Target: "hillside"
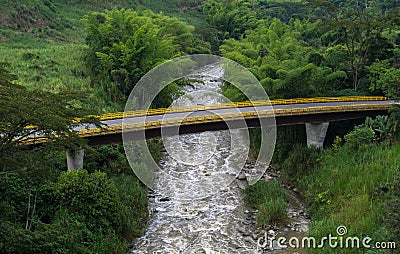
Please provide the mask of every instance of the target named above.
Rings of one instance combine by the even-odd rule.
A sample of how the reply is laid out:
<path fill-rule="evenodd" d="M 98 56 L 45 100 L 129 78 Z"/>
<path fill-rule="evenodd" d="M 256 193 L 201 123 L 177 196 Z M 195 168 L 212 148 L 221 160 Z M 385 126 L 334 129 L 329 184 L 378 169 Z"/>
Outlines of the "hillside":
<path fill-rule="evenodd" d="M 167 0 L 121 0 L 109 1 L 101 0 L 97 1 L 91 0 L 86 1 L 80 0 L 22 0 L 18 1 L 0 0 L 0 62 L 6 62 L 10 64 L 9 69 L 18 76 L 18 83 L 33 89 L 41 89 L 56 92 L 64 89 L 87 92 L 92 99 L 100 98 L 97 103 L 99 112 L 105 112 L 121 110 L 121 105 L 105 105 L 102 94 L 93 87 L 88 70 L 84 63 L 85 58 L 88 48 L 85 42 L 84 24 L 81 20 L 86 14 L 95 11 L 101 12 L 107 9 L 118 8 L 129 8 L 150 9 L 157 13 L 161 12 L 170 16 L 175 16 L 188 23 L 197 25 L 206 21 L 199 8 L 202 1 L 194 0 L 189 1 Z"/>
<path fill-rule="evenodd" d="M 97 1 L 91 0 L 87 1 L 73 0 L 64 1 L 58 0 L 23 0 L 14 2 L 6 0 L 0 0 L 0 42 L 3 44 L 10 44 L 20 43 L 27 47 L 32 46 L 32 42 L 82 43 L 84 36 L 82 28 L 81 18 L 86 14 L 92 11 L 102 11 L 106 9 L 119 8 L 135 8 L 150 9 L 157 13 L 162 12 L 167 15 L 174 16 L 178 16 L 183 20 L 188 22 L 199 23 L 203 20 L 199 11 L 199 7 L 202 2 L 197 0 L 185 1 L 170 0 L 166 1 L 160 0 L 153 1 L 147 0 L 125 0 L 107 1 L 103 0 Z"/>

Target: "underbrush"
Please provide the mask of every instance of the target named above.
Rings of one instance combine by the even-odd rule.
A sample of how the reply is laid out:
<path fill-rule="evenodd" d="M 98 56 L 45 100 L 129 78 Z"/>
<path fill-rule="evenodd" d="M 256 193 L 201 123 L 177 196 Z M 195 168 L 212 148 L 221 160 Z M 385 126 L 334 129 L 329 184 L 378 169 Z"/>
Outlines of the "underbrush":
<path fill-rule="evenodd" d="M 143 234 L 147 218 L 147 197 L 145 188 L 134 175 L 119 174 L 109 178 L 107 174 L 97 171 L 90 173 L 85 170 L 72 170 L 74 171 L 63 172 L 54 178 L 42 179 L 33 177 L 27 172 L 23 173 L 11 172 L 0 175 L 0 194 L 2 198 L 0 205 L 0 253 L 126 253 L 126 244 L 132 242 L 135 237 Z"/>
<path fill-rule="evenodd" d="M 245 199 L 248 204 L 253 207 L 259 211 L 257 218 L 257 225 L 265 228 L 272 224 L 276 224 L 283 221 L 286 217 L 286 195 L 280 184 L 277 180 L 272 180 L 267 182 L 263 180 L 261 180 L 253 185 L 247 186 L 245 190 Z"/>

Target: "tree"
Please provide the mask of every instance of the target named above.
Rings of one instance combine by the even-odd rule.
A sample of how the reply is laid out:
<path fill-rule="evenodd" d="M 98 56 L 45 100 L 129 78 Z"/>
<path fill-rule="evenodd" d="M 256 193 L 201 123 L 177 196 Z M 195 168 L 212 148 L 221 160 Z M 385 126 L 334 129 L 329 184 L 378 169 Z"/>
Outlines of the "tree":
<path fill-rule="evenodd" d="M 76 125 L 92 123 L 99 125 L 99 121 L 92 117 L 85 117 L 96 112 L 89 110 L 88 102 L 82 94 L 69 92 L 54 94 L 38 90 L 30 91 L 24 87 L 11 82 L 17 78 L 7 70 L 5 63 L 0 63 L 0 70 L 0 162 L 0 171 L 11 170 L 17 169 L 21 166 L 26 166 L 25 162 L 31 158 L 28 154 L 34 155 L 32 148 L 21 141 L 35 141 L 35 134 L 47 140 L 45 144 L 34 149 L 48 152 L 57 149 L 66 149 L 84 145 L 84 142 L 73 129 Z M 34 167 L 38 162 L 37 157 L 41 158 L 43 154 L 36 156 L 30 167 Z M 80 122 L 74 121 L 78 118 L 81 118 Z"/>
<path fill-rule="evenodd" d="M 83 19 L 87 36 L 86 40 L 91 50 L 91 56 L 88 63 L 92 70 L 95 78 L 99 77 L 102 81 L 102 86 L 106 92 L 112 96 L 113 101 L 118 102 L 124 102 L 126 98 L 140 78 L 149 71 L 161 63 L 178 56 L 186 54 L 203 53 L 210 53 L 210 45 L 203 41 L 193 35 L 194 27 L 187 24 L 175 18 L 168 17 L 161 14 L 156 14 L 148 10 L 144 11 L 139 11 L 120 9 L 121 10 L 114 9 L 101 13 L 94 12 L 89 14 Z"/>
<path fill-rule="evenodd" d="M 341 71 L 334 71 L 330 68 L 325 66 L 318 66 L 323 59 L 316 61 L 316 64 L 310 63 L 317 52 L 307 45 L 301 38 L 302 29 L 309 29 L 306 25 L 303 26 L 298 24 L 300 21 L 294 23 L 298 29 L 294 29 L 290 26 L 275 18 L 272 22 L 267 25 L 261 25 L 256 29 L 246 31 L 244 38 L 240 40 L 230 39 L 226 40 L 220 48 L 222 55 L 235 61 L 250 69 L 259 80 L 271 98 L 284 98 L 307 97 L 316 96 L 326 94 L 336 86 L 338 81 L 346 77 L 345 73 Z M 235 100 L 243 97 L 239 95 L 235 95 L 239 90 L 228 86 L 225 95 Z"/>
<path fill-rule="evenodd" d="M 226 39 L 232 38 L 239 39 L 246 30 L 256 28 L 258 23 L 255 10 L 254 11 L 255 4 L 244 0 L 238 0 L 234 1 L 226 0 L 207 0 L 202 4 L 203 8 L 203 12 L 207 15 L 208 19 L 208 23 L 219 30 L 218 38 L 221 42 Z"/>
<path fill-rule="evenodd" d="M 375 12 L 371 6 L 373 3 L 369 1 L 356 1 L 353 5 L 351 9 L 339 7 L 327 0 L 314 0 L 310 2 L 312 7 L 316 8 L 323 11 L 325 19 L 325 29 L 337 31 L 340 38 L 335 43 L 343 43 L 346 49 L 351 69 L 351 80 L 353 89 L 357 90 L 359 86 L 360 75 L 364 69 L 367 60 L 372 46 L 381 38 L 384 31 L 399 23 L 398 9 L 394 9 L 392 12 L 382 13 L 380 14 Z"/>
<path fill-rule="evenodd" d="M 394 98 L 400 97 L 400 69 L 396 68 L 390 66 L 389 60 L 384 60 L 382 61 L 377 61 L 367 68 L 370 71 L 369 78 L 371 82 L 370 89 L 372 91 L 379 91 L 383 92 L 386 96 Z"/>

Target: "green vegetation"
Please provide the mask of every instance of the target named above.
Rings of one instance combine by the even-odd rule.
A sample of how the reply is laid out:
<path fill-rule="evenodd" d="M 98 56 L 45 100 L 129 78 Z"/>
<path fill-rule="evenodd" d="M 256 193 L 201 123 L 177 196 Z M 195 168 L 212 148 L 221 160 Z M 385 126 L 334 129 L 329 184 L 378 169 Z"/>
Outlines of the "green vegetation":
<path fill-rule="evenodd" d="M 368 118 L 364 124 L 356 127 L 345 136 L 345 142 L 342 146 L 342 139 L 337 137 L 333 147 L 324 151 L 298 146 L 293 150 L 282 166 L 283 172 L 286 176 L 285 180 L 297 185 L 309 208 L 312 219 L 309 235 L 314 237 L 319 241 L 330 234 L 335 236 L 337 227 L 344 224 L 348 229 L 347 236 L 356 236 L 361 238 L 367 236 L 371 237 L 375 241 L 395 241 L 399 239 L 399 232 L 398 223 L 393 222 L 400 217 L 398 211 L 399 201 L 398 196 L 399 192 L 400 168 L 400 145 L 397 141 L 400 136 L 395 132 L 394 123 L 399 123 L 400 119 L 395 108 L 389 117 L 378 116 L 374 119 Z M 338 253 L 338 249 L 326 248 L 322 249 L 309 249 L 310 253 Z M 365 249 L 340 249 L 340 253 L 365 253 Z M 385 135 L 382 130 L 389 130 Z"/>
<path fill-rule="evenodd" d="M 308 206 L 312 221 L 308 235 L 314 237 L 319 244 L 322 238 L 329 235 L 338 236 L 336 232 L 337 227 L 343 225 L 349 230 L 346 236 L 362 238 L 368 236 L 373 239 L 372 245 L 376 242 L 397 242 L 400 236 L 398 220 L 400 216 L 399 210 L 400 152 L 399 133 L 397 127 L 400 123 L 399 106 L 394 106 L 389 116 L 378 116 L 374 118 L 367 118 L 364 124 L 357 126 L 342 138 L 336 137 L 332 147 L 324 150 L 313 148 L 308 148 L 303 145 L 295 145 L 288 156 L 279 167 L 283 174 L 282 181 L 298 188 Z M 259 210 L 258 224 L 262 226 L 278 222 L 285 216 L 285 204 L 284 195 L 279 184 L 276 180 L 271 183 L 263 181 L 247 188 L 245 193 L 247 202 Z M 330 248 L 327 243 L 324 249 L 315 248 L 309 249 L 309 253 L 366 253 L 366 248 Z M 370 249 L 368 253 L 385 253 Z"/>
<path fill-rule="evenodd" d="M 113 1 L 95 0 L 26 0 L 14 1 L 0 0 L 0 62 L 10 63 L 0 65 L 0 189 L 2 199 L 0 203 L 0 253 L 125 253 L 125 244 L 144 231 L 147 212 L 146 190 L 133 174 L 121 145 L 86 149 L 85 170 L 65 173 L 65 149 L 83 148 L 85 144 L 71 129 L 74 125 L 73 119 L 90 114 L 122 110 L 126 97 L 139 79 L 153 67 L 176 56 L 198 53 L 214 53 L 230 58 L 248 68 L 260 81 L 270 98 L 355 95 L 373 95 L 400 96 L 400 39 L 399 2 L 395 0 L 375 1 L 309 0 L 234 0 L 117 0 Z M 352 234 L 368 234 L 376 239 L 399 239 L 399 124 L 400 109 L 395 106 L 390 116 L 366 120 L 364 124 L 353 128 L 356 122 L 339 123 L 340 129 L 330 128 L 329 136 L 337 136 L 330 150 L 305 149 L 304 126 L 278 127 L 278 139 L 273 162 L 283 169 L 285 181 L 298 185 L 311 209 L 314 220 L 310 235 L 321 236 L 334 232 L 337 225 L 346 224 Z M 285 195 L 277 181 L 257 183 L 246 190 L 247 202 L 259 210 L 258 225 L 265 227 L 270 223 L 277 223 L 285 218 Z M 153 103 L 151 107 L 167 107 L 180 94 L 179 86 L 186 82 L 180 80 L 165 88 Z M 50 142 L 34 149 L 14 141 L 28 136 L 35 131 L 41 132 Z M 226 83 L 222 92 L 233 101 L 248 100 L 239 90 Z M 148 144 L 154 158 L 159 160 L 162 141 L 155 140 Z M 251 130 L 251 148 L 254 155 L 259 149 L 259 130 Z M 95 119 L 85 118 L 81 121 L 98 124 Z"/>
<path fill-rule="evenodd" d="M 114 9 L 103 13 L 92 13 L 84 17 L 85 29 L 87 33 L 87 42 L 91 50 L 88 56 L 88 66 L 92 67 L 93 78 L 99 80 L 106 94 L 111 94 L 111 101 L 124 102 L 139 79 L 149 71 L 161 63 L 169 59 L 185 54 L 210 53 L 209 44 L 204 43 L 193 35 L 194 27 L 188 25 L 176 18 L 171 18 L 160 14 L 156 14 L 150 11 L 137 11 L 121 9 L 119 10 Z M 170 89 L 169 94 L 173 95 L 179 91 L 176 89 Z M 169 107 L 169 105 L 160 105 L 159 106 Z M 175 85 L 171 83 L 170 88 Z"/>
<path fill-rule="evenodd" d="M 283 189 L 280 184 L 277 180 L 273 180 L 268 182 L 264 181 L 260 181 L 253 185 L 246 187 L 245 191 L 245 195 L 247 203 L 251 206 L 255 208 L 259 211 L 257 218 L 257 225 L 263 227 L 267 227 L 271 224 L 276 224 L 282 222 L 286 217 L 286 195 Z"/>
<path fill-rule="evenodd" d="M 299 182 L 300 190 L 304 195 L 307 202 L 310 206 L 310 211 L 313 218 L 309 235 L 319 239 L 330 234 L 335 234 L 338 225 L 346 225 L 349 231 L 347 235 L 352 236 L 369 236 L 376 241 L 390 241 L 399 240 L 398 227 L 386 222 L 393 220 L 392 216 L 398 216 L 398 211 L 393 211 L 392 204 L 398 204 L 398 197 L 392 196 L 398 188 L 398 182 L 400 174 L 400 144 L 389 147 L 385 145 L 366 144 L 364 149 L 356 151 L 347 146 L 327 151 L 321 158 L 317 167 L 309 168 L 306 175 L 301 178 Z M 323 253 L 337 253 L 335 249 L 326 248 Z M 365 253 L 363 249 L 361 250 L 352 253 Z M 344 250 L 340 253 L 351 253 Z M 320 250 L 316 251 L 310 253 L 320 253 Z M 386 213 L 389 209 L 393 213 Z"/>
<path fill-rule="evenodd" d="M 87 71 L 84 65 L 84 55 L 87 54 L 88 48 L 82 45 L 77 44 L 75 45 L 50 45 L 39 48 L 23 48 L 16 50 L 11 50 L 7 47 L 1 47 L 0 52 L 3 61 L 8 62 L 14 71 L 18 78 L 18 82 L 25 85 L 30 89 L 42 89 L 47 91 L 56 92 L 67 89 L 77 91 L 90 91 L 90 80 L 88 76 Z"/>
<path fill-rule="evenodd" d="M 125 240 L 130 240 L 141 232 L 146 215 L 146 196 L 137 179 L 131 176 L 119 176 L 112 180 L 104 173 L 98 172 L 88 173 L 85 169 L 60 173 L 56 181 L 35 179 L 30 174 L 12 173 L 3 174 L 0 179 L 1 183 L 0 192 L 4 199 L 1 203 L 0 244 L 0 253 L 23 253 L 27 252 L 44 253 L 125 253 Z"/>
<path fill-rule="evenodd" d="M 87 118 L 85 116 L 95 113 L 84 94 L 73 91 L 52 93 L 40 90 L 29 90 L 25 87 L 11 83 L 15 76 L 7 71 L 5 64 L 0 64 L 0 115 L 2 119 L 0 126 L 1 135 L 0 140 L 0 194 L 2 198 L 0 205 L 1 222 L 0 227 L 0 253 L 124 253 L 126 249 L 125 244 L 143 232 L 147 215 L 147 203 L 146 190 L 129 169 L 124 172 L 108 169 L 108 174 L 97 171 L 102 167 L 88 159 L 92 173 L 82 170 L 62 172 L 65 168 L 65 149 L 78 149 L 86 144 L 72 128 L 78 124 L 73 120 L 80 116 L 82 123 L 100 124 L 97 119 Z M 35 134 L 39 134 L 48 140 L 42 146 L 32 147 L 28 144 L 19 142 L 24 139 L 28 139 Z M 111 150 L 107 155 L 117 157 L 114 162 L 127 165 L 126 158 L 121 156 L 121 150 Z"/>

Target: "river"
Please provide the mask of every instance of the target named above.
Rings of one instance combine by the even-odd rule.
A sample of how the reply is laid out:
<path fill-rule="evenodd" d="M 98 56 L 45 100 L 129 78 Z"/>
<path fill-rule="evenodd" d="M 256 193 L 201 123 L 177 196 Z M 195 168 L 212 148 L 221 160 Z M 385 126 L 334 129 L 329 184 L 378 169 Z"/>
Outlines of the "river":
<path fill-rule="evenodd" d="M 220 131 L 181 135 L 164 139 L 165 150 L 160 163 L 161 169 L 158 173 L 157 181 L 154 191 L 149 191 L 149 208 L 150 216 L 145 235 L 137 240 L 131 253 L 224 253 L 228 254 L 237 253 L 270 253 L 269 249 L 262 250 L 257 242 L 263 232 L 256 230 L 255 223 L 256 211 L 247 210 L 243 198 L 243 188 L 247 182 L 236 179 L 246 161 L 248 152 L 248 138 L 246 130 Z M 207 66 L 200 76 L 190 77 L 200 80 L 182 89 L 185 94 L 174 102 L 172 106 L 205 105 L 226 102 L 225 98 L 219 93 L 222 83 L 219 77 L 223 77 L 223 70 L 217 66 Z M 288 215 L 293 217 L 286 227 L 282 227 L 281 234 L 292 235 L 296 232 L 303 234 L 307 231 L 307 221 L 295 209 L 304 209 L 295 205 L 288 208 Z M 272 178 L 266 174 L 263 180 Z M 281 233 L 276 228 L 276 234 Z M 284 249 L 278 253 L 285 253 Z"/>

